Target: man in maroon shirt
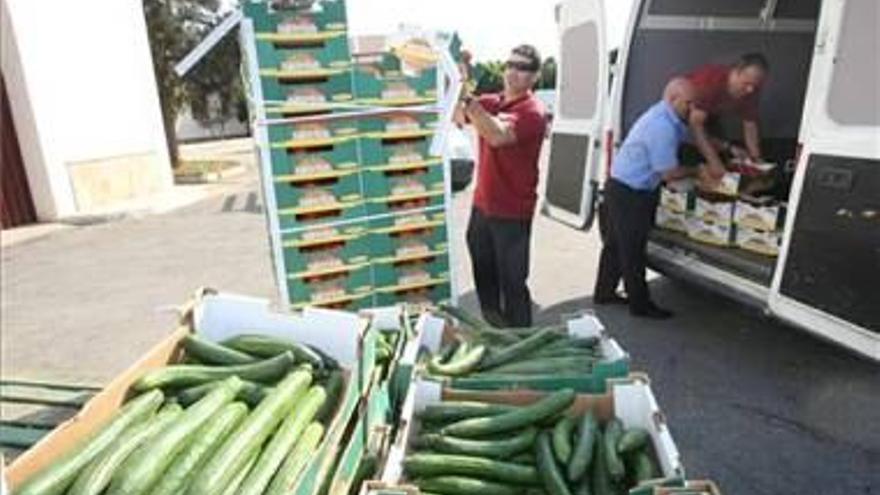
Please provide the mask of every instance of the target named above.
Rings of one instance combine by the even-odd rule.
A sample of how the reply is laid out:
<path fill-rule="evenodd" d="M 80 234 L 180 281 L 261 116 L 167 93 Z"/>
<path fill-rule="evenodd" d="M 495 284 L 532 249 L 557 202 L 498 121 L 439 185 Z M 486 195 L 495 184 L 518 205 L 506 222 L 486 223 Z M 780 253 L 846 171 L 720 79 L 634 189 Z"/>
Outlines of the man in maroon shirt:
<path fill-rule="evenodd" d="M 765 81 L 769 68 L 766 58 L 757 52 L 744 55 L 732 66 L 710 64 L 702 66 L 686 75 L 697 91 L 695 107 L 691 113 L 689 122 L 694 143 L 707 163 L 706 169 L 710 181 L 720 179 L 725 170 L 721 157 L 721 152 L 728 153 L 737 158 L 761 162 L 760 138 L 758 124 L 758 106 L 761 88 Z M 745 149 L 733 144 L 729 141 L 719 137 L 711 136 L 707 130 L 708 122 L 726 112 L 735 112 L 742 120 Z"/>
<path fill-rule="evenodd" d="M 477 180 L 467 238 L 477 293 L 484 318 L 493 325 L 504 327 L 530 326 L 532 321 L 531 298 L 527 284 L 529 261 L 531 222 L 537 198 L 538 160 L 546 128 L 544 107 L 531 91 L 539 76 L 541 61 L 537 50 L 528 44 L 514 48 L 505 64 L 504 89 L 502 93 L 482 95 L 478 99 L 465 95 L 455 117 L 460 125 L 470 120 L 479 136 L 479 151 Z"/>

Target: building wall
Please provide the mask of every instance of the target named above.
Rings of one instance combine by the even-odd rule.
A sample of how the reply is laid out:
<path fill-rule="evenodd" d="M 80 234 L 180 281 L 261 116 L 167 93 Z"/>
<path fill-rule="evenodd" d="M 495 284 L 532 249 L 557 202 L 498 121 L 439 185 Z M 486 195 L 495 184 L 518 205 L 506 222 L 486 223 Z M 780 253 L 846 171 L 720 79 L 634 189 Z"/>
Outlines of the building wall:
<path fill-rule="evenodd" d="M 38 215 L 42 221 L 109 208 L 123 201 L 162 191 L 173 184 L 143 11 L 140 0 L 91 0 L 87 2 L 35 2 L 31 0 L 3 0 L 0 14 L 0 65 L 5 79 L 23 156 Z"/>

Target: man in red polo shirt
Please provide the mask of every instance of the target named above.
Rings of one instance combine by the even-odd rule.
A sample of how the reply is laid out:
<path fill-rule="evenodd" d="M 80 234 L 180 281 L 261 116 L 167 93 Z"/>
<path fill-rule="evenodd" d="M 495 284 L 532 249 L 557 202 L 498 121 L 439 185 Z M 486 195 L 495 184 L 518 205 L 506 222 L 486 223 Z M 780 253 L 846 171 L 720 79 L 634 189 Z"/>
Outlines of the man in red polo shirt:
<path fill-rule="evenodd" d="M 689 122 L 694 143 L 705 160 L 709 180 L 719 180 L 725 170 L 720 153 L 727 153 L 737 158 L 755 161 L 761 161 L 760 137 L 758 124 L 760 91 L 766 79 L 769 68 L 766 58 L 757 52 L 743 55 L 733 66 L 711 64 L 702 66 L 685 76 L 693 85 L 697 94 Z M 719 136 L 711 136 L 707 129 L 720 114 L 734 111 L 742 120 L 744 149 Z"/>
<path fill-rule="evenodd" d="M 538 160 L 546 128 L 545 109 L 531 91 L 538 79 L 541 63 L 537 50 L 528 44 L 513 49 L 505 65 L 504 92 L 473 97 L 464 96 L 456 117 L 460 124 L 470 120 L 479 136 L 479 151 L 477 181 L 472 212 L 467 231 L 467 239 L 477 293 L 484 318 L 493 325 L 501 327 L 517 327 L 530 326 L 532 321 L 532 303 L 527 281 L 529 270 L 531 223 L 537 198 Z"/>

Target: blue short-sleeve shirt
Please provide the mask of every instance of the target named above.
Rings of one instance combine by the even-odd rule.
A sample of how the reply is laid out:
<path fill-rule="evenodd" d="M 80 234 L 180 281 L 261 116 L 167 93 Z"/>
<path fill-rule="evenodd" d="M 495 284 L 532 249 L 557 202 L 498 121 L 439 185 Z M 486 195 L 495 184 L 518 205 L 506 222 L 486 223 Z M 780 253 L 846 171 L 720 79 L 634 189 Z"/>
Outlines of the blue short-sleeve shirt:
<path fill-rule="evenodd" d="M 678 163 L 677 152 L 679 145 L 688 135 L 688 128 L 667 101 L 660 101 L 651 107 L 636 121 L 614 159 L 611 168 L 611 177 L 637 190 L 655 190 L 659 185 L 664 173 L 676 167 Z"/>

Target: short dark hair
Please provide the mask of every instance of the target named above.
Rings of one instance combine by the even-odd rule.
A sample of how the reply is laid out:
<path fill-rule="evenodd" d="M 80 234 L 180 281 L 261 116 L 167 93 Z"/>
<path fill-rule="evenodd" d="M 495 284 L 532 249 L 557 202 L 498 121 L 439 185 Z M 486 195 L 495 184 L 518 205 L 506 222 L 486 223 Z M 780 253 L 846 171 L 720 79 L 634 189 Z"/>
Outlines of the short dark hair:
<path fill-rule="evenodd" d="M 765 72 L 769 72 L 769 64 L 767 59 L 763 54 L 756 52 L 752 52 L 741 55 L 735 65 L 736 70 L 741 70 L 750 67 L 756 67 Z"/>
<path fill-rule="evenodd" d="M 539 52 L 534 46 L 527 44 L 522 44 L 512 49 L 512 53 L 523 57 L 529 60 L 535 72 L 539 70 L 541 66 L 541 58 Z"/>

